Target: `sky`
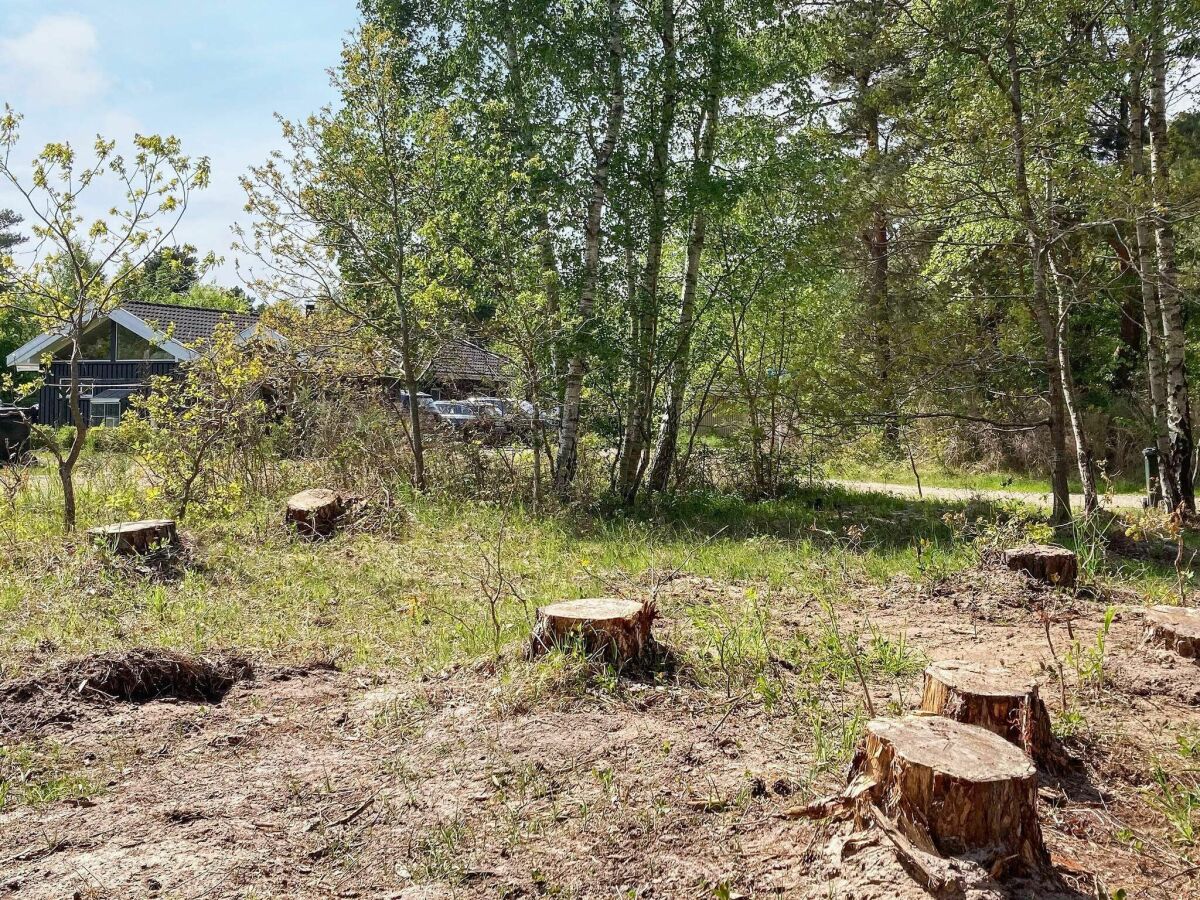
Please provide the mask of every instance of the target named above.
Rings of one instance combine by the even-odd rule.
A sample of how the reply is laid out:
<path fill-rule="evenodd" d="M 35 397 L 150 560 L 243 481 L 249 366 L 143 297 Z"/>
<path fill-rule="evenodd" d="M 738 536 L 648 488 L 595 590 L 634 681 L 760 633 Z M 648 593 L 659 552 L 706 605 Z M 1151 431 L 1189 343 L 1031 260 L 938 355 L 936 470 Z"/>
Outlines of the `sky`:
<path fill-rule="evenodd" d="M 49 141 L 69 141 L 78 151 L 89 151 L 98 133 L 126 148 L 135 133 L 179 136 L 185 153 L 210 157 L 213 173 L 210 188 L 195 195 L 176 234 L 177 242 L 195 244 L 203 253 L 211 250 L 227 260 L 209 279 L 228 285 L 239 283 L 233 264 L 231 224 L 246 219 L 238 177 L 281 145 L 275 114 L 298 119 L 334 100 L 326 71 L 337 63 L 342 40 L 358 19 L 355 0 L 0 0 L 0 105 L 7 103 L 24 116 L 14 162 L 28 161 Z M 0 185 L 0 205 L 21 212 L 22 197 Z"/>

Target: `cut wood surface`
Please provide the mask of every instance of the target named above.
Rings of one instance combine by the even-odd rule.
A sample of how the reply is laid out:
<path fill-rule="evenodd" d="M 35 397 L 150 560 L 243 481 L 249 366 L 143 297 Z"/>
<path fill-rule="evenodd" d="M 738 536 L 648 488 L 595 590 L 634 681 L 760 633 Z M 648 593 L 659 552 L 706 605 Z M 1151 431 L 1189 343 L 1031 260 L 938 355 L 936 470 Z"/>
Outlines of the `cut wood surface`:
<path fill-rule="evenodd" d="M 90 528 L 87 533 L 99 543 L 103 543 L 113 552 L 124 555 L 141 555 L 179 545 L 176 523 L 171 519 L 125 522 Z"/>
<path fill-rule="evenodd" d="M 1144 640 L 1147 645 L 1172 651 L 1181 656 L 1192 659 L 1200 658 L 1200 610 L 1182 607 L 1164 606 L 1155 606 L 1146 611 Z"/>
<path fill-rule="evenodd" d="M 1075 584 L 1078 572 L 1078 561 L 1075 553 L 1065 548 L 1051 545 L 1029 545 L 1004 551 L 1003 560 L 1009 569 L 1022 572 L 1039 581 L 1056 586 L 1069 587 Z"/>
<path fill-rule="evenodd" d="M 968 856 L 989 868 L 1018 860 L 1031 869 L 1040 869 L 1049 862 L 1037 817 L 1037 773 L 1032 763 L 1017 747 L 990 731 L 937 716 L 915 716 L 896 719 L 875 719 L 868 723 L 865 743 L 858 762 L 857 777 L 871 780 L 873 787 L 861 796 L 889 817 L 918 848 L 946 856 Z"/>
<path fill-rule="evenodd" d="M 531 650 L 535 655 L 554 647 L 568 646 L 579 640 L 589 655 L 601 654 L 615 662 L 624 663 L 639 660 L 651 648 L 651 627 L 654 616 L 653 606 L 637 601 L 614 598 L 594 598 L 559 602 L 539 608 L 531 642 Z"/>
<path fill-rule="evenodd" d="M 289 498 L 285 516 L 288 523 L 301 535 L 307 537 L 329 537 L 335 532 L 346 507 L 345 497 L 333 490 L 319 488 L 305 490 Z"/>
<path fill-rule="evenodd" d="M 936 662 L 926 668 L 920 710 L 980 727 L 1000 736 L 1019 747 L 1037 762 L 1053 770 L 1063 769 L 1067 762 L 1066 756 L 1053 737 L 1049 715 L 1034 679 L 1005 669 L 952 660 Z"/>

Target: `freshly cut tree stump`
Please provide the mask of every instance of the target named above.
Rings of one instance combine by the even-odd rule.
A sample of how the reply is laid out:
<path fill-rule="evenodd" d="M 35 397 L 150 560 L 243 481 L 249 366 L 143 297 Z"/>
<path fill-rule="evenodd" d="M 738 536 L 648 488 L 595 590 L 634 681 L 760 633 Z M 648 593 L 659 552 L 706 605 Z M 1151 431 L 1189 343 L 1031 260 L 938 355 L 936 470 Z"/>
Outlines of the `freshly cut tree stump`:
<path fill-rule="evenodd" d="M 1183 657 L 1195 660 L 1200 658 L 1200 609 L 1166 606 L 1155 606 L 1145 612 L 1144 644 L 1169 650 Z"/>
<path fill-rule="evenodd" d="M 1067 766 L 1067 757 L 1053 737 L 1049 715 L 1035 680 L 1003 669 L 950 660 L 932 664 L 925 669 L 921 711 L 983 728 L 1022 748 L 1036 762 L 1052 770 L 1061 770 Z"/>
<path fill-rule="evenodd" d="M 1075 553 L 1065 548 L 1048 545 L 1030 545 L 1004 551 L 1003 560 L 1009 569 L 1022 572 L 1039 581 L 1056 586 L 1069 587 L 1075 584 L 1078 572 L 1078 561 Z"/>
<path fill-rule="evenodd" d="M 859 795 L 859 803 L 869 803 L 886 816 L 919 849 L 944 856 L 964 856 L 972 859 L 998 875 L 1017 862 L 1032 870 L 1040 870 L 1050 862 L 1037 819 L 1037 770 L 1021 750 L 992 732 L 945 718 L 915 716 L 896 719 L 876 719 L 868 723 L 864 747 L 856 758 L 857 779 L 866 779 L 872 787 Z"/>
<path fill-rule="evenodd" d="M 333 535 L 347 507 L 346 499 L 338 492 L 327 489 L 308 489 L 293 496 L 288 500 L 285 517 L 286 522 L 302 536 L 312 538 L 327 538 Z"/>
<path fill-rule="evenodd" d="M 123 555 L 143 555 L 179 545 L 175 520 L 142 520 L 89 528 L 88 533 L 94 540 L 107 546 L 112 552 Z"/>
<path fill-rule="evenodd" d="M 560 602 L 538 608 L 530 646 L 531 655 L 539 655 L 554 647 L 570 646 L 574 642 L 581 642 L 587 655 L 601 655 L 617 665 L 640 661 L 653 646 L 651 628 L 655 613 L 653 605 L 619 598 L 596 598 Z"/>

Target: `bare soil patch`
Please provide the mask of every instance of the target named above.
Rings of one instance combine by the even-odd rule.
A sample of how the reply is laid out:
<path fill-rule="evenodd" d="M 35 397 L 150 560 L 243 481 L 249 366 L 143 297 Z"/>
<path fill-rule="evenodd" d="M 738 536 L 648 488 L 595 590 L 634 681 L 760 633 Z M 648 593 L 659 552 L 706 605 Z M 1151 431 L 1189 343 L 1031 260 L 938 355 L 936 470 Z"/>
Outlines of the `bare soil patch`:
<path fill-rule="evenodd" d="M 635 897 L 926 897 L 878 834 L 793 817 L 794 807 L 844 785 L 843 771 L 821 763 L 811 722 L 785 703 L 769 708 L 752 694 L 701 687 L 685 675 L 577 682 L 513 657 L 499 664 L 444 671 L 419 680 L 315 668 L 261 671 L 257 680 L 235 682 L 219 703 L 183 703 L 172 697 L 137 704 L 97 703 L 73 721 L 44 721 L 21 739 L 50 741 L 105 788 L 87 800 L 5 809 L 0 815 L 0 884 L 21 897 L 387 897 L 402 898 Z M 1179 729 L 1200 727 L 1200 710 L 1159 690 L 1138 694 L 1118 674 L 1123 666 L 1159 665 L 1140 648 L 1141 616 L 1123 608 L 1111 624 L 1103 687 L 1071 694 L 1071 709 L 1083 722 L 1066 740 L 1081 768 L 1060 779 L 1042 773 L 1037 811 L 1057 881 L 1050 885 L 971 884 L 969 897 L 1096 897 L 1098 889 L 1154 898 L 1200 897 L 1200 880 L 1169 822 L 1154 804 L 1154 766 L 1187 769 L 1175 746 Z M 1064 659 L 1073 635 L 1086 647 L 1103 621 L 1105 601 L 1043 592 L 1012 573 L 986 570 L 944 580 L 935 590 L 908 580 L 858 588 L 842 615 L 904 640 L 927 658 L 976 660 L 1034 676 L 1055 715 L 1061 693 L 1039 610 L 1053 601 L 1055 653 Z M 681 577 L 661 593 L 664 638 L 679 634 L 671 597 L 684 593 L 719 604 L 741 588 Z M 920 674 L 869 683 L 879 713 L 912 710 L 920 700 Z M 771 632 L 781 640 L 817 627 L 822 611 L 802 597 L 775 610 Z M 850 709 L 862 695 L 857 684 L 830 682 L 823 691 Z"/>

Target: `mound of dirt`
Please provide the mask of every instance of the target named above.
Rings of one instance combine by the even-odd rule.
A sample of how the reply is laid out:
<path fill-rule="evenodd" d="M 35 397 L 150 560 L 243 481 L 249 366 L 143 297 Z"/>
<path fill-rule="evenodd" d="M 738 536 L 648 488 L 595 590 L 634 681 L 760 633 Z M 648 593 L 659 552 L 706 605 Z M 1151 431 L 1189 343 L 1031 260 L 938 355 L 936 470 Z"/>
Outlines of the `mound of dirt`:
<path fill-rule="evenodd" d="M 91 655 L 67 662 L 41 675 L 0 683 L 0 704 L 25 703 L 46 695 L 72 696 L 95 701 L 120 701 L 138 703 L 164 698 L 203 702 L 218 702 L 236 682 L 253 677 L 253 667 L 247 658 L 234 653 L 194 656 L 163 648 L 137 648 L 125 651 Z"/>

